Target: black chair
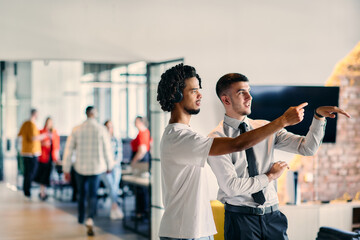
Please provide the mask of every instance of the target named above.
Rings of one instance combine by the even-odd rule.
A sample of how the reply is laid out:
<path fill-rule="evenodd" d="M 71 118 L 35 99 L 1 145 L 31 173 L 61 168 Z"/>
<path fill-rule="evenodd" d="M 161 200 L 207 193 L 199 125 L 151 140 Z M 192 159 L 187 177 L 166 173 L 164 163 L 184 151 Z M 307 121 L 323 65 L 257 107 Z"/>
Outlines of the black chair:
<path fill-rule="evenodd" d="M 316 240 L 360 240 L 360 234 L 356 232 L 351 232 L 338 229 L 329 227 L 320 227 Z"/>
<path fill-rule="evenodd" d="M 134 139 L 128 138 L 124 138 L 120 140 L 122 140 L 123 150 L 123 155 L 122 164 L 130 164 L 130 163 L 132 156 L 131 141 Z"/>
<path fill-rule="evenodd" d="M 72 174 L 73 168 L 71 171 L 71 182 L 69 183 L 64 180 L 63 177 L 62 165 L 56 165 L 54 166 L 56 175 L 53 178 L 51 183 L 54 190 L 54 198 L 55 198 L 61 201 L 65 198 L 65 199 L 69 199 L 72 191 L 74 191 L 74 188 L 72 182 L 75 181 L 74 176 L 73 172 Z M 62 161 L 64 152 L 67 139 L 67 136 L 60 136 L 60 147 L 59 152 L 60 158 Z M 66 195 L 63 194 L 66 193 Z M 60 194 L 57 193 L 59 192 Z"/>
<path fill-rule="evenodd" d="M 54 174 L 51 180 L 51 184 L 53 188 L 54 192 L 54 198 L 60 200 L 60 201 L 64 200 L 64 196 L 66 200 L 67 199 L 69 198 L 71 192 L 70 189 L 72 189 L 71 184 L 65 181 L 64 182 L 63 175 L 62 166 L 60 165 L 54 165 L 55 171 L 55 177 Z M 65 196 L 64 194 L 65 192 Z"/>

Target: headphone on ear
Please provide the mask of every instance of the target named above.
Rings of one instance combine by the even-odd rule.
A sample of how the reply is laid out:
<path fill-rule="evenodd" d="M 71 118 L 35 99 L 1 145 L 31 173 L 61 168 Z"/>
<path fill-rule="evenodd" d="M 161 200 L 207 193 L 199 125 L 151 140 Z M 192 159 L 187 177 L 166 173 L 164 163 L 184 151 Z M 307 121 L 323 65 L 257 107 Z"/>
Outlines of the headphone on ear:
<path fill-rule="evenodd" d="M 174 103 L 178 103 L 182 101 L 183 97 L 183 95 L 181 91 L 180 93 L 179 86 L 180 85 L 177 85 L 176 90 L 174 94 L 174 98 L 173 101 Z"/>

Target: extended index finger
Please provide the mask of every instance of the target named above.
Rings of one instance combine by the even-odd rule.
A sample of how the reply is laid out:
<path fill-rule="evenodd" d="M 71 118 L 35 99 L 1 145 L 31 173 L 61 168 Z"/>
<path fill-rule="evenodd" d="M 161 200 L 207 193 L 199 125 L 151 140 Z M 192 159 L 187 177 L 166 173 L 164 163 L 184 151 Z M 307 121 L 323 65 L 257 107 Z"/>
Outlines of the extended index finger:
<path fill-rule="evenodd" d="M 301 109 L 307 106 L 308 104 L 309 103 L 305 102 L 301 104 L 296 107 L 296 109 Z"/>
<path fill-rule="evenodd" d="M 349 114 L 345 111 L 339 108 L 337 108 L 336 111 L 337 112 L 346 116 L 346 117 L 351 118 L 350 114 Z"/>

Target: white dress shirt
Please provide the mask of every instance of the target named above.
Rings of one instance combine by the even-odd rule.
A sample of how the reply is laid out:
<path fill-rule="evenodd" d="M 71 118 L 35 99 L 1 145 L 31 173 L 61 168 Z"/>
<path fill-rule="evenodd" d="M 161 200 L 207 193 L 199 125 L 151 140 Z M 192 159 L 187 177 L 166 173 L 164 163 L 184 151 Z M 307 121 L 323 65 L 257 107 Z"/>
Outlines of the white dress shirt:
<path fill-rule="evenodd" d="M 213 142 L 213 138 L 204 137 L 191 130 L 189 126 L 184 124 L 177 123 L 170 124 L 166 127 L 161 140 L 160 147 L 160 154 L 162 181 L 163 202 L 165 211 L 161 221 L 159 233 L 159 237 L 169 237 L 179 239 L 190 239 L 210 236 L 216 234 L 216 230 L 213 217 L 208 190 L 206 175 L 204 168 L 209 152 Z"/>
<path fill-rule="evenodd" d="M 321 144 L 325 131 L 326 121 L 314 119 L 306 136 L 296 135 L 287 131 L 286 129 L 282 129 L 253 147 L 256 158 L 256 162 L 259 175 L 254 177 L 249 177 L 247 166 L 246 153 L 244 151 L 218 156 L 208 156 L 208 162 L 216 176 L 219 185 L 218 200 L 224 203 L 239 206 L 245 206 L 256 207 L 260 204 L 255 203 L 251 194 L 263 190 L 266 200 L 263 206 L 271 206 L 278 203 L 278 198 L 276 188 L 276 181 L 269 182 L 265 174 L 269 171 L 273 163 L 282 159 L 274 160 L 274 149 L 279 149 L 287 152 L 299 154 L 307 156 L 314 155 Z M 208 135 L 211 137 L 237 137 L 240 133 L 239 126 L 241 121 L 229 117 L 225 115 L 224 120 Z M 263 126 L 269 122 L 265 120 L 253 120 L 247 117 L 243 120 L 249 127 L 250 130 Z"/>
<path fill-rule="evenodd" d="M 82 175 L 97 175 L 113 168 L 114 164 L 114 156 L 111 143 L 111 138 L 108 132 L 104 126 L 98 123 L 95 119 L 90 118 L 80 125 L 74 128 L 66 143 L 63 160 L 63 172 L 69 172 L 72 164 L 72 156 L 74 152 L 76 155 L 74 165 L 76 172 Z"/>

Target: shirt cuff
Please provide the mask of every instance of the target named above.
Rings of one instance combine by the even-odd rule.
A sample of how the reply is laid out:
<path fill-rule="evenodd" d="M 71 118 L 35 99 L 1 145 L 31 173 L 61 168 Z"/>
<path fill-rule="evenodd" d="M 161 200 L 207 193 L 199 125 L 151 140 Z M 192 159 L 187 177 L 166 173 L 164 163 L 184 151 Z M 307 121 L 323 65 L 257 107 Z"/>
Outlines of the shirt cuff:
<path fill-rule="evenodd" d="M 265 175 L 267 174 L 261 174 L 255 177 L 259 180 L 259 181 L 262 188 L 263 189 L 268 186 L 269 182 L 269 178 Z"/>
<path fill-rule="evenodd" d="M 314 126 L 315 128 L 320 127 L 324 127 L 322 126 L 326 125 L 327 120 L 326 119 L 326 118 L 322 120 L 320 119 L 316 119 L 314 116 L 313 119 L 311 126 Z"/>

